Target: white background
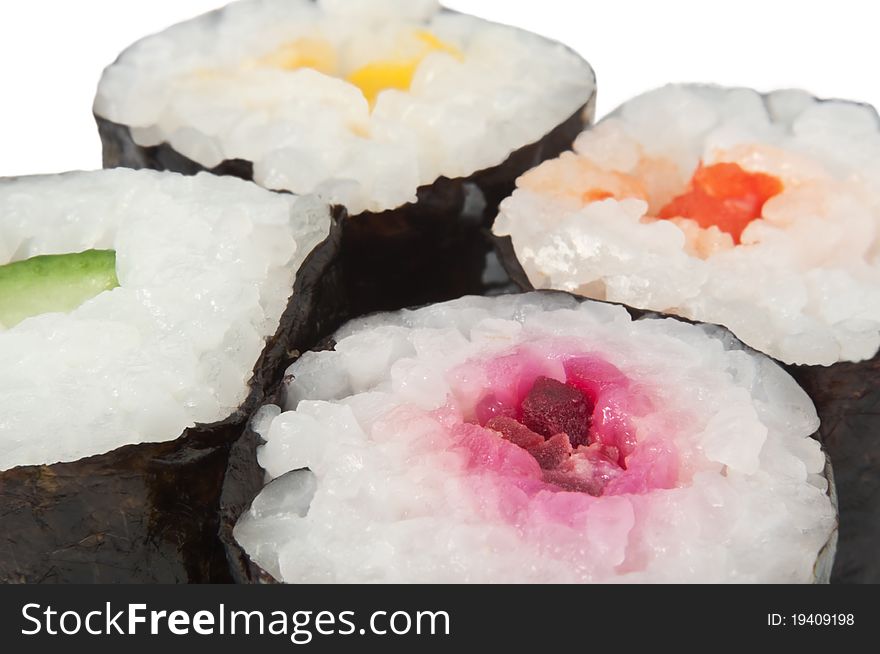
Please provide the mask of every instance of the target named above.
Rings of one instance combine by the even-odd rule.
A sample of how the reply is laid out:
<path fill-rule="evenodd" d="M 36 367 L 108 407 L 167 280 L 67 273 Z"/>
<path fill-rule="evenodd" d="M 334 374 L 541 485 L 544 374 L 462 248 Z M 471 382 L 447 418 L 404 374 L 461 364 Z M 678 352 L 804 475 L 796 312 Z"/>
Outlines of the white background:
<path fill-rule="evenodd" d="M 779 87 L 801 87 L 823 97 L 839 97 L 880 104 L 880 49 L 877 34 L 880 13 L 869 0 L 837 0 L 830 2 L 783 0 L 662 0 L 658 1 L 612 0 L 446 0 L 449 7 L 540 32 L 573 46 L 591 62 L 599 77 L 599 115 L 604 114 L 633 95 L 671 81 L 697 81 L 750 86 L 764 91 Z M 100 168 L 100 144 L 91 114 L 92 97 L 102 69 L 133 40 L 225 3 L 217 0 L 0 0 L 0 75 L 2 94 L 0 129 L 0 176 Z"/>

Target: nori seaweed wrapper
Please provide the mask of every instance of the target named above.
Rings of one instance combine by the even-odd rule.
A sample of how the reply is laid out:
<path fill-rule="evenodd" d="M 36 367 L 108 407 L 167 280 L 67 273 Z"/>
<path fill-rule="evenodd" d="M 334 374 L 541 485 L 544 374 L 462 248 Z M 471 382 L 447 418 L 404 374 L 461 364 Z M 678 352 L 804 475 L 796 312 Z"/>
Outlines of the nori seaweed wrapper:
<path fill-rule="evenodd" d="M 285 369 L 301 350 L 311 347 L 323 334 L 332 332 L 349 317 L 339 289 L 342 283 L 338 255 L 341 244 L 341 212 L 335 214 L 330 236 L 311 253 L 298 273 L 291 300 L 275 335 L 270 339 L 254 369 L 249 397 L 236 413 L 220 423 L 187 429 L 176 441 L 157 444 L 137 444 L 75 462 L 44 466 L 19 467 L 0 473 L 0 583 L 197 583 L 233 581 L 218 532 L 220 500 L 230 458 L 252 412 L 271 398 L 267 394 L 279 386 Z"/>
<path fill-rule="evenodd" d="M 219 538 L 224 551 L 225 571 L 235 583 L 273 583 L 272 577 L 250 562 L 231 534 L 237 520 L 249 507 L 265 483 L 265 473 L 257 463 L 257 447 L 262 444 L 262 438 L 251 429 L 250 419 L 258 408 L 267 404 L 281 404 L 286 369 L 305 352 L 333 347 L 327 339 L 347 322 L 355 317 L 345 295 L 340 254 L 342 229 L 337 225 L 329 242 L 317 250 L 311 256 L 319 261 L 312 269 L 316 274 L 309 274 L 301 281 L 298 277 L 294 297 L 300 301 L 292 303 L 285 318 L 290 321 L 292 334 L 289 342 L 301 344 L 297 349 L 288 348 L 281 359 L 283 365 L 276 369 L 272 383 L 265 386 L 261 402 L 253 405 L 245 423 L 230 448 L 219 504 Z M 344 211 L 337 209 L 337 214 L 344 220 Z"/>
<path fill-rule="evenodd" d="M 821 439 L 833 462 L 839 497 L 840 519 L 840 539 L 835 567 L 832 576 L 832 582 L 875 584 L 880 583 L 880 354 L 870 361 L 859 363 L 839 363 L 829 367 L 809 366 L 789 366 L 788 370 L 810 395 L 816 405 L 822 424 L 820 428 Z"/>
<path fill-rule="evenodd" d="M 271 584 L 280 583 L 273 576 L 251 560 L 243 549 L 234 539 L 233 530 L 238 520 L 265 486 L 266 475 L 257 458 L 257 448 L 265 442 L 248 424 L 247 431 L 238 442 L 230 458 L 230 470 L 235 470 L 234 474 L 227 474 L 224 491 L 224 499 L 233 497 L 234 501 L 230 506 L 223 506 L 221 534 L 227 550 L 231 574 L 237 583 L 256 584 Z M 519 290 L 510 289 L 510 292 L 535 292 L 515 257 L 511 259 L 513 249 L 508 236 L 504 238 L 490 237 L 497 250 L 497 265 L 503 265 L 513 284 L 521 286 Z M 814 568 L 815 584 L 826 584 L 833 580 L 832 569 L 838 549 L 839 525 L 818 554 Z M 835 468 L 826 448 L 826 466 L 824 474 L 829 483 L 828 494 L 836 508 L 839 490 Z M 625 309 L 634 320 L 645 318 L 666 318 L 691 324 L 699 324 L 679 317 L 635 309 L 624 305 L 616 305 Z M 283 406 L 286 379 L 282 381 L 268 403 Z M 313 351 L 333 350 L 336 344 L 332 337 L 328 336 Z M 569 295 L 582 302 L 588 299 L 573 294 L 551 290 L 536 291 L 542 293 Z M 493 289 L 484 288 L 483 295 L 490 294 Z M 743 349 L 754 352 L 752 348 L 742 344 Z M 821 440 L 818 433 L 813 435 L 814 439 Z"/>

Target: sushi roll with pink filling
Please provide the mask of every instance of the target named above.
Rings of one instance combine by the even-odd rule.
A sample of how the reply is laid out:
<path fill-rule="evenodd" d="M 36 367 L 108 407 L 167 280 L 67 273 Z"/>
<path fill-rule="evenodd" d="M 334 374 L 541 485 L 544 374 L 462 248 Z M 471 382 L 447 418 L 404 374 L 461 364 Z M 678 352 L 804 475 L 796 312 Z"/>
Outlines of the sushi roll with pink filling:
<path fill-rule="evenodd" d="M 264 406 L 253 425 L 264 441 L 257 454 L 268 482 L 235 527 L 235 537 L 253 562 L 279 582 L 464 582 L 468 583 L 715 582 L 811 582 L 827 580 L 834 553 L 836 512 L 826 458 L 814 436 L 819 422 L 810 399 L 776 363 L 744 347 L 722 329 L 651 317 L 635 319 L 622 307 L 577 300 L 568 295 L 543 293 L 495 298 L 474 298 L 357 320 L 336 333 L 330 350 L 307 353 L 288 370 L 282 407 Z"/>

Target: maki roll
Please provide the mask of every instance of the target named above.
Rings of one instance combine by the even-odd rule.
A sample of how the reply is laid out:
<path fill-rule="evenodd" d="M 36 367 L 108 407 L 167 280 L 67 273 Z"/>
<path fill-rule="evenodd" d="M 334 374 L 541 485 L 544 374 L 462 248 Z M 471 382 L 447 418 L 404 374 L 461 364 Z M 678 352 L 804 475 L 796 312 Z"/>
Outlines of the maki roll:
<path fill-rule="evenodd" d="M 232 444 L 241 435 L 247 414 L 265 401 L 265 390 L 279 383 L 291 349 L 313 345 L 320 327 L 336 319 L 328 302 L 320 311 L 306 308 L 324 282 L 334 277 L 329 261 L 333 244 L 330 209 L 317 201 L 272 194 L 242 180 L 120 170 L 4 180 L 0 182 L 0 461 L 1 581 L 6 582 L 199 582 L 228 580 L 228 570 L 218 533 L 221 490 Z"/>
<path fill-rule="evenodd" d="M 432 0 L 245 0 L 142 40 L 124 52 L 103 74 L 94 107 L 104 146 L 104 167 L 156 168 L 188 173 L 204 170 L 251 179 L 270 190 L 316 194 L 328 203 L 344 207 L 352 217 L 344 231 L 348 285 L 360 311 L 404 306 L 484 291 L 483 277 L 488 244 L 479 229 L 496 215 L 498 202 L 511 193 L 517 175 L 568 148 L 594 112 L 595 78 L 589 65 L 566 47 L 529 33 L 446 10 Z"/>
<path fill-rule="evenodd" d="M 591 67 L 570 50 L 532 34 L 442 9 L 432 0 L 245 0 L 142 40 L 124 52 L 103 74 L 93 109 L 102 122 L 126 126 L 134 153 L 107 141 L 108 163 L 173 166 L 172 161 L 150 159 L 163 146 L 190 161 L 194 167 L 212 170 L 237 160 L 262 187 L 301 194 L 315 193 L 329 203 L 344 206 L 353 214 L 384 211 L 417 201 L 417 190 L 443 177 L 456 180 L 499 165 L 520 148 L 535 143 L 576 114 L 580 118 L 595 92 Z M 222 173 L 245 172 L 230 164 Z"/>
<path fill-rule="evenodd" d="M 283 407 L 264 407 L 253 424 L 265 442 L 257 455 L 270 480 L 237 525 L 234 535 L 250 557 L 276 580 L 288 582 L 810 582 L 827 580 L 834 548 L 836 516 L 826 458 L 813 436 L 819 422 L 808 396 L 776 363 L 746 348 L 724 330 L 654 316 L 634 317 L 622 307 L 576 299 L 566 294 L 538 293 L 490 298 L 468 298 L 411 311 L 376 315 L 347 324 L 324 350 L 307 353 L 288 370 Z"/>
<path fill-rule="evenodd" d="M 748 345 L 785 363 L 814 398 L 823 424 L 823 438 L 832 457 L 841 494 L 841 544 L 837 579 L 880 582 L 877 548 L 880 544 L 880 487 L 877 354 L 880 347 L 880 121 L 874 108 L 853 102 L 818 100 L 801 91 L 778 91 L 763 96 L 749 89 L 675 84 L 637 97 L 577 139 L 574 149 L 520 177 L 517 191 L 503 203 L 494 232 L 505 239 L 508 257 L 524 287 L 561 290 L 728 327 Z"/>
<path fill-rule="evenodd" d="M 725 325 L 747 344 L 788 364 L 830 365 L 839 361 L 862 361 L 872 358 L 880 347 L 880 262 L 877 243 L 880 213 L 880 125 L 872 108 L 847 102 L 820 102 L 800 92 L 782 91 L 763 97 L 750 90 L 695 86 L 670 86 L 631 101 L 602 123 L 579 136 L 575 149 L 521 177 L 515 195 L 504 203 L 495 230 L 497 235 L 511 236 L 518 258 L 534 287 L 559 289 L 640 308 L 674 313 L 690 319 Z"/>

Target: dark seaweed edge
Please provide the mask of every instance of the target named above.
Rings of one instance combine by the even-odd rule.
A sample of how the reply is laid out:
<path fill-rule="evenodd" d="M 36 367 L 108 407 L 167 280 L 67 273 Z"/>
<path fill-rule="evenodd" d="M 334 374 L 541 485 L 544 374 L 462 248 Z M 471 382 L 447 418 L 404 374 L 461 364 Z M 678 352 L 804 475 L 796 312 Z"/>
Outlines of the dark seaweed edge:
<path fill-rule="evenodd" d="M 377 217 L 386 220 L 396 214 L 410 214 L 417 211 L 438 192 L 438 186 L 474 184 L 482 188 L 499 189 L 493 196 L 486 196 L 491 205 L 496 197 L 498 202 L 512 192 L 511 169 L 525 172 L 548 158 L 548 153 L 560 154 L 572 145 L 575 137 L 592 122 L 595 115 L 596 94 L 595 87 L 592 96 L 567 119 L 552 129 L 542 138 L 512 151 L 505 159 L 495 166 L 479 170 L 465 177 L 452 178 L 441 176 L 433 183 L 419 187 L 416 192 L 418 200 L 381 212 L 365 212 L 351 216 L 351 220 L 370 220 Z M 148 147 L 138 145 L 134 140 L 129 127 L 94 114 L 102 144 L 103 168 L 126 168 L 176 172 L 190 176 L 205 172 L 220 176 L 231 176 L 253 182 L 253 163 L 243 159 L 225 160 L 215 167 L 207 168 L 179 153 L 167 142 Z M 503 195 L 500 190 L 511 189 Z M 283 193 L 288 191 L 274 189 Z"/>
<path fill-rule="evenodd" d="M 828 495 L 834 508 L 836 517 L 836 523 L 831 536 L 826 544 L 819 553 L 814 569 L 814 576 L 818 584 L 830 584 L 833 578 L 840 536 L 840 512 L 838 491 L 831 457 L 823 444 L 823 450 L 826 460 L 824 476 L 829 482 Z M 818 431 L 814 438 L 821 439 Z"/>
<path fill-rule="evenodd" d="M 345 294 L 341 292 L 342 278 L 340 253 L 342 240 L 341 224 L 345 219 L 345 211 L 337 207 L 331 236 L 313 251 L 303 266 L 304 273 L 297 277 L 292 301 L 282 319 L 280 331 L 287 334 L 286 345 L 276 348 L 269 354 L 272 383 L 264 386 L 267 392 L 247 411 L 249 419 L 260 406 L 280 403 L 285 371 L 304 352 L 315 348 L 327 334 L 334 333 L 351 317 Z M 264 470 L 249 463 L 257 461 L 256 450 L 263 442 L 247 420 L 240 436 L 232 446 L 221 493 L 219 537 L 224 549 L 232 580 L 238 583 L 271 583 L 271 579 L 250 562 L 233 537 L 233 529 L 241 514 L 246 511 L 265 483 Z"/>
<path fill-rule="evenodd" d="M 849 584 L 880 583 L 880 557 L 877 552 L 880 541 L 880 448 L 878 441 L 880 430 L 880 353 L 872 359 L 857 363 L 843 362 L 828 366 L 783 366 L 805 390 L 815 404 L 821 420 L 820 439 L 834 462 L 840 510 L 840 539 L 831 582 Z"/>
<path fill-rule="evenodd" d="M 491 237 L 497 252 L 499 261 L 514 284 L 516 284 L 520 291 L 524 293 L 533 292 L 537 290 L 532 284 L 518 258 L 515 252 L 515 248 L 512 241 L 512 237 L 508 236 L 501 237 L 493 234 Z"/>
<path fill-rule="evenodd" d="M 741 341 L 728 328 L 693 321 L 673 315 L 635 309 L 626 305 L 590 299 L 569 292 L 554 290 L 523 290 L 520 294 L 558 295 L 571 298 L 580 303 L 590 302 L 622 308 L 627 312 L 633 321 L 648 320 L 670 320 L 699 327 L 708 327 L 729 339 L 745 352 L 763 357 L 775 363 L 787 372 L 786 368 L 771 358 L 755 350 Z M 826 459 L 824 477 L 828 483 L 827 494 L 835 509 L 836 515 L 835 525 L 828 540 L 818 553 L 813 567 L 815 584 L 824 584 L 830 582 L 825 574 L 830 572 L 836 557 L 840 525 L 838 509 L 838 495 L 832 461 L 820 437 L 820 431 L 809 436 L 819 442 Z M 252 560 L 233 537 L 234 548 L 239 556 L 235 562 L 241 565 L 241 570 L 232 573 L 238 583 L 283 584 Z M 241 452 L 236 464 L 252 471 L 252 475 L 264 478 L 265 472 L 257 463 L 256 448 L 264 442 L 249 424 L 246 437 L 249 447 Z M 389 312 L 378 311 L 356 318 L 359 319 L 420 309 L 431 305 L 420 305 Z M 335 336 L 326 337 L 315 351 L 332 350 L 336 343 Z M 283 384 L 276 392 L 274 404 L 279 405 L 283 402 L 285 388 Z M 515 268 L 508 271 L 515 280 L 516 266 L 521 271 L 517 260 Z M 496 244 L 504 245 L 504 239 L 496 237 Z M 262 482 L 254 497 L 266 484 Z M 230 536 L 234 527 L 234 522 L 229 529 Z"/>

